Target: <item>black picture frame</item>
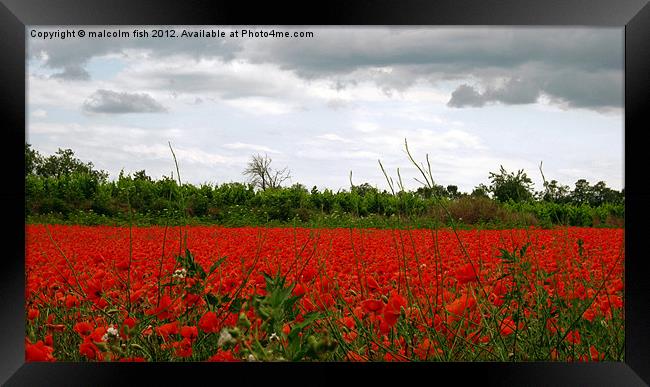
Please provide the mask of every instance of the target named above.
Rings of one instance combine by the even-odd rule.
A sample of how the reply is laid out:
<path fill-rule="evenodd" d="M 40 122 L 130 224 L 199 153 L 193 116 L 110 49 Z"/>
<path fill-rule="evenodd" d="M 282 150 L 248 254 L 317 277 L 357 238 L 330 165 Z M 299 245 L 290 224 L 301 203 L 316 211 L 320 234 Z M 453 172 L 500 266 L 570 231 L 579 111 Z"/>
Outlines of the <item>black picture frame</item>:
<path fill-rule="evenodd" d="M 413 0 L 392 1 L 386 0 L 365 1 L 333 0 L 318 3 L 282 1 L 253 2 L 165 1 L 0 0 L 0 83 L 2 135 L 3 179 L 5 183 L 0 191 L 5 227 L 2 233 L 3 254 L 0 285 L 0 380 L 7 385 L 132 385 L 137 379 L 149 385 L 186 383 L 199 377 L 211 384 L 230 383 L 249 385 L 255 383 L 325 385 L 352 382 L 371 384 L 419 383 L 430 384 L 456 382 L 483 385 L 626 385 L 646 385 L 650 383 L 650 279 L 644 245 L 648 228 L 650 191 L 645 167 L 646 145 L 643 127 L 647 132 L 650 94 L 650 7 L 647 0 L 455 0 L 435 1 Z M 458 25 L 617 26 L 625 28 L 625 189 L 626 204 L 625 235 L 626 262 L 625 271 L 625 362 L 583 363 L 489 363 L 361 364 L 338 363 L 318 364 L 282 364 L 250 363 L 232 364 L 192 363 L 106 364 L 64 363 L 24 363 L 25 316 L 24 311 L 24 206 L 23 143 L 25 139 L 25 89 L 26 25 L 185 25 L 189 24 L 212 25 Z"/>

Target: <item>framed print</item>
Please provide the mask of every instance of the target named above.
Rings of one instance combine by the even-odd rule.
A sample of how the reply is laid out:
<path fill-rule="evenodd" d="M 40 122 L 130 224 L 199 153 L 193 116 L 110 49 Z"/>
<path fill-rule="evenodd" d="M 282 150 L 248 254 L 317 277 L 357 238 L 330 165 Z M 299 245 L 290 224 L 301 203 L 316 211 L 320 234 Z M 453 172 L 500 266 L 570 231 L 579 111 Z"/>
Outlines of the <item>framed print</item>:
<path fill-rule="evenodd" d="M 304 4 L 158 3 L 154 9 L 141 2 L 79 2 L 4 1 L 0 9 L 6 169 L 4 246 L 9 246 L 1 282 L 3 305 L 2 381 L 9 385 L 112 385 L 142 378 L 148 383 L 182 383 L 195 377 L 225 379 L 240 383 L 412 382 L 448 378 L 468 383 L 543 385 L 645 385 L 649 383 L 648 270 L 642 249 L 650 195 L 644 168 L 650 6 L 644 1 L 545 4 L 530 2 L 401 2 Z"/>

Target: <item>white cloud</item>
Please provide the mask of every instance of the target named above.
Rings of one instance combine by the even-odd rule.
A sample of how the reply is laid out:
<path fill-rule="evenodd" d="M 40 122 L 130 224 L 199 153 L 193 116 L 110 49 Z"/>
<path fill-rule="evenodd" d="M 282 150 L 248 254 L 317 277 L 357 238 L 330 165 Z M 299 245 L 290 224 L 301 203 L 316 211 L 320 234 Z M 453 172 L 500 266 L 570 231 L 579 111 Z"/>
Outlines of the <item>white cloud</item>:
<path fill-rule="evenodd" d="M 435 131 L 427 129 L 411 130 L 398 129 L 394 130 L 390 129 L 386 129 L 375 135 L 370 135 L 362 137 L 361 141 L 380 147 L 385 150 L 399 148 L 403 148 L 405 138 L 408 142 L 409 148 L 412 152 L 425 152 L 430 153 L 443 150 L 447 151 L 452 150 L 464 150 L 468 151 L 485 150 L 486 148 L 478 137 L 467 132 L 456 129 L 445 131 Z"/>
<path fill-rule="evenodd" d="M 357 122 L 353 124 L 353 128 L 358 131 L 361 132 L 365 133 L 369 133 L 377 131 L 379 127 L 376 123 L 368 122 Z"/>
<path fill-rule="evenodd" d="M 296 152 L 296 156 L 307 159 L 320 160 L 326 160 L 353 159 L 366 160 L 370 162 L 375 162 L 380 157 L 379 153 L 366 150 L 362 150 L 358 149 L 354 150 L 342 149 L 338 149 L 311 148 L 313 149 L 306 150 L 302 149 Z"/>
<path fill-rule="evenodd" d="M 253 97 L 243 98 L 223 101 L 227 105 L 239 109 L 248 114 L 257 115 L 285 115 L 295 111 L 299 110 L 297 106 L 279 102 L 269 98 Z"/>
<path fill-rule="evenodd" d="M 75 123 L 65 124 L 55 123 L 37 122 L 29 123 L 27 130 L 28 134 L 58 134 L 75 133 L 79 134 L 84 132 L 84 128 L 80 125 Z"/>
<path fill-rule="evenodd" d="M 351 140 L 342 137 L 334 133 L 328 133 L 321 135 L 317 136 L 318 139 L 322 139 L 330 141 L 347 142 L 351 142 Z"/>
<path fill-rule="evenodd" d="M 273 153 L 280 153 L 279 151 L 266 146 L 260 145 L 237 142 L 233 143 L 224 144 L 223 147 L 228 149 L 241 150 L 239 149 L 251 150 L 260 152 Z"/>
<path fill-rule="evenodd" d="M 37 118 L 46 118 L 47 116 L 47 111 L 42 109 L 37 109 L 31 113 L 32 117 Z"/>
<path fill-rule="evenodd" d="M 226 164 L 233 163 L 233 159 L 225 156 L 213 153 L 207 152 L 198 148 L 193 147 L 189 148 L 181 147 L 174 147 L 174 151 L 179 163 L 188 162 L 192 164 L 200 164 L 209 165 Z M 127 145 L 122 148 L 125 152 L 142 156 L 147 156 L 160 159 L 161 158 L 168 159 L 172 157 L 171 151 L 168 145 L 156 144 L 150 145 L 139 144 L 135 145 Z"/>

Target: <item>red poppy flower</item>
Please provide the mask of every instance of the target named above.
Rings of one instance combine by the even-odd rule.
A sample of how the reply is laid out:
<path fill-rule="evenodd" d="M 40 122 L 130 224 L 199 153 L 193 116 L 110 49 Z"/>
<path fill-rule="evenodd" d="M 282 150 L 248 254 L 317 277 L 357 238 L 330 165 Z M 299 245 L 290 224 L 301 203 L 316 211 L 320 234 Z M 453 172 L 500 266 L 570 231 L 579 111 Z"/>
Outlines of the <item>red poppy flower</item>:
<path fill-rule="evenodd" d="M 355 328 L 355 320 L 350 316 L 345 316 L 339 320 L 341 324 L 351 330 Z"/>
<path fill-rule="evenodd" d="M 101 297 L 103 292 L 103 288 L 101 280 L 96 277 L 98 277 L 97 273 L 92 280 L 88 281 L 87 286 L 85 290 L 86 295 L 88 300 L 95 301 Z"/>
<path fill-rule="evenodd" d="M 120 330 L 120 334 L 128 338 L 129 334 L 136 324 L 136 320 L 132 317 L 128 317 L 124 319 L 124 320 Z"/>
<path fill-rule="evenodd" d="M 379 332 L 383 335 L 388 335 L 392 326 L 387 323 L 385 319 L 381 319 L 380 317 Z"/>
<path fill-rule="evenodd" d="M 50 346 L 46 345 L 43 341 L 39 340 L 34 344 L 27 342 L 26 345 L 26 353 L 25 358 L 27 362 L 36 362 L 53 361 L 55 360 L 52 354 L 54 349 Z"/>
<path fill-rule="evenodd" d="M 476 300 L 472 297 L 467 295 L 468 294 L 463 294 L 463 295 L 451 303 L 446 305 L 445 309 L 454 316 L 458 316 L 465 315 L 467 311 L 472 310 L 476 304 Z"/>
<path fill-rule="evenodd" d="M 211 311 L 204 314 L 201 318 L 198 323 L 198 327 L 202 330 L 207 333 L 214 333 L 218 332 L 220 328 L 218 325 L 219 322 L 215 313 Z"/>
<path fill-rule="evenodd" d="M 172 299 L 167 295 L 163 295 L 160 300 L 159 306 L 151 309 L 145 312 L 148 315 L 154 315 L 160 320 L 164 320 L 170 318 L 172 315 L 170 310 L 172 305 Z"/>
<path fill-rule="evenodd" d="M 477 272 L 475 272 L 475 269 L 478 270 L 469 263 L 463 266 L 462 266 L 455 270 L 453 275 L 457 279 L 460 284 L 464 284 L 470 282 L 477 281 Z"/>
<path fill-rule="evenodd" d="M 190 340 L 191 339 L 185 338 L 178 342 L 174 343 L 174 347 L 176 348 L 176 355 L 180 357 L 185 357 L 185 358 L 193 356 L 192 355 L 192 344 Z"/>
<path fill-rule="evenodd" d="M 318 306 L 321 310 L 326 310 L 330 307 L 335 304 L 334 298 L 329 294 L 325 294 L 319 297 L 316 299 Z"/>
<path fill-rule="evenodd" d="M 164 324 L 158 327 L 156 327 L 156 332 L 165 339 L 168 339 L 169 336 L 173 334 L 177 334 L 179 333 L 178 326 L 179 325 L 177 321 L 169 323 L 165 324 Z"/>
<path fill-rule="evenodd" d="M 182 337 L 186 338 L 192 341 L 196 339 L 198 336 L 198 331 L 197 327 L 193 326 L 183 326 L 180 331 Z"/>
<path fill-rule="evenodd" d="M 124 259 L 115 265 L 115 266 L 117 269 L 123 271 L 128 270 L 129 266 L 130 266 L 129 261 L 128 259 Z"/>
<path fill-rule="evenodd" d="M 240 361 L 239 359 L 235 358 L 231 350 L 226 351 L 218 350 L 214 355 L 207 359 L 207 361 L 212 362 L 235 362 Z"/>
<path fill-rule="evenodd" d="M 583 314 L 582 317 L 587 320 L 591 322 L 593 322 L 594 318 L 595 318 L 596 314 L 593 308 L 589 307 Z"/>
<path fill-rule="evenodd" d="M 89 341 L 85 341 L 80 345 L 79 350 L 80 354 L 91 360 L 102 360 L 103 358 L 102 354 L 97 346 L 93 343 Z"/>
<path fill-rule="evenodd" d="M 389 298 L 388 303 L 384 309 L 384 320 L 390 327 L 394 326 L 396 322 L 401 313 L 401 309 L 402 307 L 406 308 L 407 304 L 406 298 L 398 294 L 395 293 Z"/>
<path fill-rule="evenodd" d="M 203 303 L 203 299 L 201 295 L 189 293 L 184 297 L 185 305 L 188 307 L 195 307 L 200 305 Z"/>
<path fill-rule="evenodd" d="M 134 304 L 138 303 L 144 294 L 144 291 L 141 289 L 139 289 L 131 293 L 130 298 L 131 303 Z"/>
<path fill-rule="evenodd" d="M 300 301 L 300 303 L 304 309 L 305 311 L 310 312 L 312 311 L 316 308 L 314 304 L 310 299 L 309 297 L 302 297 Z"/>
<path fill-rule="evenodd" d="M 599 361 L 604 359 L 604 354 L 598 352 L 594 345 L 591 345 L 589 350 L 590 352 L 590 359 L 593 361 Z"/>
<path fill-rule="evenodd" d="M 571 331 L 567 334 L 566 339 L 569 343 L 576 345 L 580 344 L 581 340 L 580 336 L 579 331 L 575 330 L 573 331 Z"/>
<path fill-rule="evenodd" d="M 135 326 L 136 322 L 136 320 L 135 319 L 131 317 L 128 317 L 124 319 L 123 324 L 131 329 Z"/>
<path fill-rule="evenodd" d="M 39 316 L 39 310 L 35 308 L 32 308 L 28 310 L 28 318 L 29 320 L 33 320 Z"/>
<path fill-rule="evenodd" d="M 368 360 L 359 354 L 353 351 L 348 351 L 346 354 L 347 359 L 350 361 L 359 362 L 364 362 Z"/>
<path fill-rule="evenodd" d="M 66 308 L 70 309 L 71 308 L 79 305 L 80 303 L 78 298 L 73 295 L 67 295 L 65 299 L 65 304 Z"/>
<path fill-rule="evenodd" d="M 361 304 L 364 310 L 368 313 L 372 312 L 376 313 L 380 313 L 384 306 L 384 305 L 381 300 L 372 299 L 368 299 L 361 302 Z"/>
<path fill-rule="evenodd" d="M 427 360 L 432 358 L 436 354 L 441 354 L 444 352 L 440 348 L 436 348 L 435 343 L 431 341 L 426 337 L 413 351 L 420 360 Z"/>
<path fill-rule="evenodd" d="M 389 352 L 388 352 L 384 355 L 384 359 L 382 359 L 386 362 L 403 362 L 404 360 L 404 358 L 402 357 L 396 356 Z"/>
<path fill-rule="evenodd" d="M 314 268 L 311 267 L 305 268 L 302 273 L 302 277 L 303 281 L 308 282 L 312 280 L 315 276 L 317 273 L 317 272 Z"/>
<path fill-rule="evenodd" d="M 82 336 L 87 336 L 91 334 L 94 328 L 90 323 L 86 322 L 79 322 L 74 325 L 73 330 Z"/>
<path fill-rule="evenodd" d="M 91 340 L 98 343 L 103 341 L 103 337 L 106 333 L 106 328 L 104 327 L 96 327 L 90 336 Z"/>
<path fill-rule="evenodd" d="M 518 329 L 519 330 L 523 329 L 525 323 L 521 322 L 520 323 L 516 325 L 514 321 L 511 316 L 507 316 L 502 322 L 500 326 L 500 331 L 501 335 L 505 336 L 509 335 L 513 333 Z"/>
<path fill-rule="evenodd" d="M 293 295 L 298 297 L 304 295 L 306 292 L 305 288 L 299 283 L 297 283 L 294 288 L 292 292 Z"/>
<path fill-rule="evenodd" d="M 369 290 L 374 292 L 375 291 L 380 290 L 380 287 L 376 280 L 372 277 L 368 276 L 366 280 L 366 284 Z"/>
<path fill-rule="evenodd" d="M 49 331 L 52 331 L 63 332 L 65 329 L 65 325 L 63 324 L 47 324 L 45 325 L 49 333 Z"/>

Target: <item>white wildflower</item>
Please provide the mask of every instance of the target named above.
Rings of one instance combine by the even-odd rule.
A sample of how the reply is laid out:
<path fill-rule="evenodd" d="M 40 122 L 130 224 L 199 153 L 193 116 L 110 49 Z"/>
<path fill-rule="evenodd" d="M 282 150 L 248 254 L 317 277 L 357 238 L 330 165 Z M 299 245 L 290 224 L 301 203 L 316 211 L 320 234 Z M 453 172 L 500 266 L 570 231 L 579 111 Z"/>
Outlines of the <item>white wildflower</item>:
<path fill-rule="evenodd" d="M 180 268 L 182 269 L 177 269 L 172 276 L 172 277 L 181 279 L 185 278 L 187 272 L 185 268 Z"/>
<path fill-rule="evenodd" d="M 253 354 L 249 354 L 247 360 L 247 361 L 252 362 L 257 360 Z"/>
<path fill-rule="evenodd" d="M 235 341 L 230 333 L 225 327 L 220 333 L 220 335 L 217 343 L 220 347 L 225 345 L 226 344 L 230 343 L 234 343 Z"/>
<path fill-rule="evenodd" d="M 119 331 L 112 325 L 107 328 L 106 332 L 102 337 L 102 341 L 106 342 L 113 339 L 119 339 Z"/>
<path fill-rule="evenodd" d="M 273 332 L 270 337 L 269 340 L 271 341 L 275 340 L 279 340 L 279 339 L 278 335 L 274 332 Z"/>

